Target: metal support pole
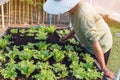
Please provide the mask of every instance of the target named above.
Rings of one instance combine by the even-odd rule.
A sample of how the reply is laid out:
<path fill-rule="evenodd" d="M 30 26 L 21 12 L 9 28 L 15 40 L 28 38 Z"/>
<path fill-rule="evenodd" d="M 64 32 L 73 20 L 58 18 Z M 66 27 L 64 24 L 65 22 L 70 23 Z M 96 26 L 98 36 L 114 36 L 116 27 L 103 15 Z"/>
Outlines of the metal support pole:
<path fill-rule="evenodd" d="M 52 16 L 52 14 L 49 14 L 49 25 L 53 24 L 52 23 L 53 14 Z"/>
<path fill-rule="evenodd" d="M 60 24 L 60 13 L 58 16 L 58 24 Z"/>

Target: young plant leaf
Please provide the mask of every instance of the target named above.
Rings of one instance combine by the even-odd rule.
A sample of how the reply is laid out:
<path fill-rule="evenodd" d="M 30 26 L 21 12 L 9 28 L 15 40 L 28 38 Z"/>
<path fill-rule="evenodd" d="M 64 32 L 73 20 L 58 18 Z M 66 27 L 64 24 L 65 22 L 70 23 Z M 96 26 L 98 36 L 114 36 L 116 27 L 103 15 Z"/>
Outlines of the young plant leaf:
<path fill-rule="evenodd" d="M 26 77 L 27 79 L 29 77 L 32 72 L 36 69 L 36 65 L 33 64 L 33 61 L 30 61 L 26 60 L 28 61 L 24 60 L 20 62 L 19 62 L 16 67 L 21 73 L 22 75 L 23 73 Z"/>
<path fill-rule="evenodd" d="M 58 63 L 54 64 L 53 65 L 53 71 L 55 72 L 57 79 L 63 78 L 69 75 L 68 74 L 67 68 L 64 64 Z"/>
<path fill-rule="evenodd" d="M 56 61 L 57 62 L 58 62 L 62 61 L 65 56 L 64 54 L 66 53 L 63 51 L 57 50 L 59 49 L 54 49 L 53 52 L 54 53 L 53 56 Z"/>

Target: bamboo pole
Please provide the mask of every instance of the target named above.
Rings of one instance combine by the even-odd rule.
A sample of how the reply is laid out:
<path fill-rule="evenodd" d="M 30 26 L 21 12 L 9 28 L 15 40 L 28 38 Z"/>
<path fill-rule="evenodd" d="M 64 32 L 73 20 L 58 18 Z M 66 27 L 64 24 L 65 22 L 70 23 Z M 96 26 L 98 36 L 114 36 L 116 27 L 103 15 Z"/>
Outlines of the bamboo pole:
<path fill-rule="evenodd" d="M 27 7 L 28 13 L 27 11 L 28 15 L 27 14 L 28 18 L 27 16 L 28 20 L 28 21 L 27 21 L 29 25 L 29 3 L 27 5 L 28 9 Z"/>
<path fill-rule="evenodd" d="M 38 12 L 39 8 L 39 5 L 36 4 L 37 7 L 38 5 L 37 14 L 37 24 L 39 24 L 39 10 Z M 37 0 L 37 4 L 38 3 L 40 2 Z"/>
<path fill-rule="evenodd" d="M 45 22 L 47 22 L 47 13 L 45 11 Z"/>
<path fill-rule="evenodd" d="M 22 15 L 23 19 L 22 17 L 24 23 L 25 21 L 25 2 L 23 2 L 23 9 L 22 7 L 23 13 L 23 17 Z"/>
<path fill-rule="evenodd" d="M 37 6 L 36 5 L 37 1 L 35 0 L 35 17 L 37 22 L 37 7 L 36 9 Z"/>
<path fill-rule="evenodd" d="M 45 12 L 43 10 L 43 15 L 42 22 L 44 25 L 44 17 L 45 19 L 44 15 L 45 17 Z M 46 0 L 43 0 L 43 4 L 45 1 Z"/>
<path fill-rule="evenodd" d="M 19 23 L 21 23 L 21 1 L 19 0 Z"/>
<path fill-rule="evenodd" d="M 11 1 L 10 7 L 11 5 L 10 11 L 11 9 L 10 17 L 11 15 L 11 19 L 10 20 L 12 24 L 13 20 L 13 0 L 9 0 Z"/>
<path fill-rule="evenodd" d="M 16 7 L 17 1 L 18 0 L 14 0 L 15 4 L 14 2 L 15 8 L 14 6 L 15 10 L 15 16 L 14 14 L 15 20 L 15 25 L 16 23 L 16 19 L 17 21 L 16 16 L 17 15 L 16 12 L 17 5 Z"/>
<path fill-rule="evenodd" d="M 33 24 L 33 6 L 31 4 L 31 24 Z"/>
<path fill-rule="evenodd" d="M 37 5 L 38 1 L 39 0 L 36 0 L 36 17 L 37 21 L 36 19 L 38 25 L 38 12 L 39 14 L 38 10 L 39 6 Z"/>
<path fill-rule="evenodd" d="M 41 9 L 42 11 L 41 6 L 41 0 L 39 0 L 39 24 L 41 21 Z"/>
<path fill-rule="evenodd" d="M 42 22 L 41 18 L 42 14 L 41 16 L 41 8 L 40 10 L 40 14 L 39 12 L 40 18 L 40 23 L 42 23 L 41 20 Z"/>
<path fill-rule="evenodd" d="M 6 13 L 5 16 L 6 16 L 5 20 L 6 26 L 8 23 L 8 3 L 9 5 L 8 1 L 6 4 L 6 8 L 5 9 Z"/>
<path fill-rule="evenodd" d="M 39 4 L 40 2 L 39 7 L 39 23 L 41 23 L 41 0 L 39 0 Z"/>
<path fill-rule="evenodd" d="M 40 7 L 39 14 L 39 24 L 41 21 L 41 10 L 40 12 L 41 8 L 41 1 L 39 0 L 40 5 L 38 6 Z"/>
<path fill-rule="evenodd" d="M 2 27 L 4 30 L 5 25 L 4 24 L 4 5 L 2 3 L 1 7 L 2 11 Z"/>
<path fill-rule="evenodd" d="M 10 0 L 9 2 L 9 9 L 8 13 L 9 11 L 8 16 L 8 27 L 10 27 Z"/>

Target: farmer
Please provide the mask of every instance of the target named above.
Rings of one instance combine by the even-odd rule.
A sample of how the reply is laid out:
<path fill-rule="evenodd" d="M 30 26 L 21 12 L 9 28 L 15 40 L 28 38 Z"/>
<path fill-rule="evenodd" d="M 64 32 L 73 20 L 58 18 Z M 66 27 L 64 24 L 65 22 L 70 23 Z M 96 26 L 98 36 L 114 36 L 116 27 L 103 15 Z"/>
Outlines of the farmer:
<path fill-rule="evenodd" d="M 101 68 L 105 75 L 109 77 L 112 80 L 114 77 L 114 75 L 106 66 L 108 59 L 111 47 L 112 47 L 112 36 L 110 30 L 108 26 L 103 19 L 100 14 L 97 13 L 93 7 L 86 2 L 82 0 L 47 0 L 45 4 L 44 5 L 44 11 L 45 11 L 50 14 L 61 14 L 67 12 L 69 12 L 70 16 L 71 23 L 73 28 L 69 34 L 62 37 L 61 40 L 63 40 L 63 41 L 68 39 L 75 34 L 76 34 L 79 39 L 80 40 L 82 44 L 84 44 L 87 49 L 88 49 L 90 53 L 94 54 L 97 59 L 98 63 L 99 63 Z"/>

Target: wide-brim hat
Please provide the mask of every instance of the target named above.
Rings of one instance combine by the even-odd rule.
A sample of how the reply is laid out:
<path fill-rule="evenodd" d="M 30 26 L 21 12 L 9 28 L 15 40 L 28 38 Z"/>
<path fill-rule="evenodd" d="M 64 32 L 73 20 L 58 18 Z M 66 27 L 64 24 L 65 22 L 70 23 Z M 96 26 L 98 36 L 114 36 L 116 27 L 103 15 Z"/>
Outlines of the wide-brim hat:
<path fill-rule="evenodd" d="M 43 7 L 44 11 L 50 14 L 61 14 L 66 12 L 70 10 L 80 2 L 80 0 L 47 0 Z"/>

